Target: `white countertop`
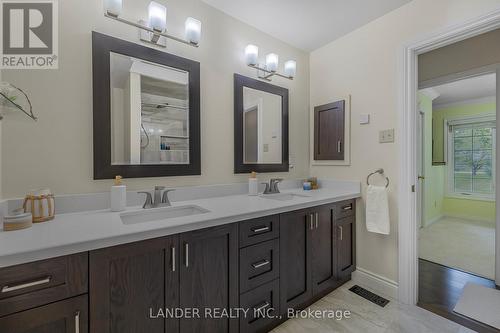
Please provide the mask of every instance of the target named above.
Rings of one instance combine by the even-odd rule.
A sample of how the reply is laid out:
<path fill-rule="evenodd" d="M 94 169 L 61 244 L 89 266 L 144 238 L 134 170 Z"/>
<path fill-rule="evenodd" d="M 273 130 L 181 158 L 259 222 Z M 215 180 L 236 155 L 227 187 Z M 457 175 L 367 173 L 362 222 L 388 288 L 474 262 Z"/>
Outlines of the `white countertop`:
<path fill-rule="evenodd" d="M 360 197 L 359 185 L 352 186 L 326 187 L 315 191 L 289 190 L 284 190 L 283 193 L 297 193 L 309 195 L 308 197 L 295 197 L 291 200 L 283 201 L 267 199 L 257 196 L 249 196 L 245 194 L 206 198 L 174 202 L 172 206 L 196 205 L 208 210 L 207 213 L 163 220 L 124 225 L 120 217 L 120 213 L 114 213 L 109 210 L 103 210 L 74 213 L 60 214 L 53 220 L 45 223 L 35 224 L 32 228 L 10 232 L 0 231 L 0 267 L 9 266 L 116 245 L 175 234 L 235 222 L 256 218 L 319 205 Z M 128 207 L 127 212 L 142 210 L 140 207 Z"/>

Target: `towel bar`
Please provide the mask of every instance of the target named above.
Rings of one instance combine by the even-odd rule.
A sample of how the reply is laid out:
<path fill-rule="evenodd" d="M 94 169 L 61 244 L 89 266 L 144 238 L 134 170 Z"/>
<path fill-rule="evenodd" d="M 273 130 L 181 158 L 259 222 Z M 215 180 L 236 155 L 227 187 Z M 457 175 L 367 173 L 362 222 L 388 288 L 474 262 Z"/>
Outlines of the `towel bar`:
<path fill-rule="evenodd" d="M 384 169 L 380 168 L 382 169 L 378 169 L 371 173 L 367 176 L 367 185 L 370 185 L 369 180 L 371 176 L 377 174 L 377 173 L 385 177 L 386 179 L 386 188 L 388 187 L 390 182 L 388 177 L 384 175 Z"/>

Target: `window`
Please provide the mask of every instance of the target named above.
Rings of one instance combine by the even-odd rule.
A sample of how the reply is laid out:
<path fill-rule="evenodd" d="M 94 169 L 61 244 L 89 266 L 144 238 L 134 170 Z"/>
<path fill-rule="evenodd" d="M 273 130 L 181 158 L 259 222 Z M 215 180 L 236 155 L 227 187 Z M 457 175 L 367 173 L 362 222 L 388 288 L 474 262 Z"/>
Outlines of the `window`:
<path fill-rule="evenodd" d="M 495 139 L 496 135 L 495 120 L 491 119 L 480 118 L 474 119 L 460 120 L 448 123 L 448 151 L 450 159 L 450 163 L 448 171 L 448 183 L 449 194 L 457 196 L 495 199 Z"/>

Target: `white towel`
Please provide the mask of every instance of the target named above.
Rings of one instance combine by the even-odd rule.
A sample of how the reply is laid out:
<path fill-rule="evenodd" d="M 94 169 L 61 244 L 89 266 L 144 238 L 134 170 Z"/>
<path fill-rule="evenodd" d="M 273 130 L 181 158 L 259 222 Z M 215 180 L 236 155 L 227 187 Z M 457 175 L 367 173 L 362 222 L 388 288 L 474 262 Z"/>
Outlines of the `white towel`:
<path fill-rule="evenodd" d="M 366 208 L 366 222 L 367 230 L 371 232 L 387 235 L 390 233 L 390 227 L 389 210 L 387 188 L 380 186 L 375 186 L 369 185 L 367 189 Z"/>

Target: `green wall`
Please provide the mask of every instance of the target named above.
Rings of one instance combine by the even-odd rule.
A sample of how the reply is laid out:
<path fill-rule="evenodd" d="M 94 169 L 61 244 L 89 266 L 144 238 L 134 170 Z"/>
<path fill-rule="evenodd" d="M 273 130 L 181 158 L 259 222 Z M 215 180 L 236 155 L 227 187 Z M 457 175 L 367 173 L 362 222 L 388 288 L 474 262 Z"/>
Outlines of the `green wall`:
<path fill-rule="evenodd" d="M 446 197 L 445 186 L 445 178 L 447 175 L 447 166 L 437 165 L 432 165 L 432 160 L 444 160 L 444 138 L 443 134 L 444 126 L 444 119 L 450 119 L 465 116 L 470 116 L 486 114 L 490 114 L 495 112 L 495 103 L 486 103 L 457 106 L 433 111 L 432 100 L 420 92 L 419 97 L 420 110 L 424 112 L 425 116 L 424 161 L 425 174 L 424 193 L 425 193 L 424 204 L 425 213 L 424 220 L 424 227 L 442 216 L 456 216 L 466 218 L 490 221 L 493 226 L 495 219 L 495 201 L 489 201 L 465 199 Z M 431 150 L 432 144 L 432 140 L 434 140 L 434 151 Z M 442 157 L 435 157 L 439 155 Z"/>
<path fill-rule="evenodd" d="M 444 184 L 444 173 L 442 165 L 437 167 L 432 165 L 432 150 L 429 148 L 432 147 L 432 100 L 426 95 L 419 93 L 419 110 L 424 112 L 424 117 L 425 121 L 424 128 L 425 133 L 424 134 L 424 162 L 425 176 L 426 178 L 424 182 L 424 208 L 425 212 L 423 224 L 425 226 L 442 215 L 443 208 L 444 186 L 435 186 L 434 184 Z"/>
<path fill-rule="evenodd" d="M 495 217 L 495 201 L 490 201 L 465 199 L 446 197 L 445 186 L 445 178 L 447 175 L 447 166 L 430 166 L 426 163 L 426 192 L 425 208 L 426 210 L 425 225 L 442 215 L 452 216 L 489 221 L 494 225 Z M 465 116 L 469 116 L 489 114 L 494 114 L 496 110 L 496 103 L 486 103 L 455 106 L 432 111 L 432 123 L 426 122 L 426 137 L 425 144 L 426 148 L 433 144 L 426 138 L 432 136 L 434 143 L 434 150 L 432 153 L 434 161 L 444 161 L 444 119 L 450 119 Z M 426 96 L 420 95 L 421 109 L 427 114 L 429 107 L 432 108 L 432 103 Z M 426 158 L 429 154 L 430 149 L 426 149 Z M 432 127 L 432 134 L 427 130 Z"/>
<path fill-rule="evenodd" d="M 433 154 L 433 161 L 439 162 L 444 161 L 444 137 L 443 133 L 444 129 L 444 119 L 456 118 L 463 116 L 470 116 L 486 114 L 496 114 L 496 105 L 494 101 L 490 103 L 486 103 L 465 105 L 449 107 L 433 111 L 433 139 L 434 143 Z"/>

